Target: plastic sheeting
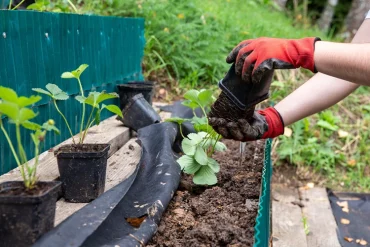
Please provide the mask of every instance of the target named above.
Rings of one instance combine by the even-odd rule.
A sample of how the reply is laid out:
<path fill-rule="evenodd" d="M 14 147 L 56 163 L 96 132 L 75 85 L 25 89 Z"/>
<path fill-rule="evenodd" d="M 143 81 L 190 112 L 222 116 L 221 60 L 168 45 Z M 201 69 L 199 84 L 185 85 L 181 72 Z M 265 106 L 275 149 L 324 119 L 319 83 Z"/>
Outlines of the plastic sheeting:
<path fill-rule="evenodd" d="M 328 194 L 333 213 L 338 227 L 338 238 L 341 245 L 344 247 L 360 246 L 354 241 L 357 239 L 362 239 L 370 243 L 370 194 L 352 193 L 339 193 L 328 190 Z M 344 212 L 337 202 L 343 202 L 347 200 L 349 212 Z M 340 222 L 342 218 L 350 220 L 350 224 L 345 225 Z M 353 242 L 349 242 L 344 239 L 346 237 L 354 239 Z"/>
<path fill-rule="evenodd" d="M 176 154 L 171 150 L 179 130 L 176 123 L 161 123 L 148 126 L 138 131 L 138 140 L 142 147 L 142 156 L 136 170 L 129 178 L 113 188 L 74 214 L 40 239 L 34 246 L 87 246 L 91 247 L 98 246 L 139 246 L 148 242 L 156 231 L 161 217 L 177 188 L 180 180 L 181 174 L 180 166 L 176 163 Z M 131 222 L 139 222 L 144 219 L 141 224 L 134 226 Z"/>

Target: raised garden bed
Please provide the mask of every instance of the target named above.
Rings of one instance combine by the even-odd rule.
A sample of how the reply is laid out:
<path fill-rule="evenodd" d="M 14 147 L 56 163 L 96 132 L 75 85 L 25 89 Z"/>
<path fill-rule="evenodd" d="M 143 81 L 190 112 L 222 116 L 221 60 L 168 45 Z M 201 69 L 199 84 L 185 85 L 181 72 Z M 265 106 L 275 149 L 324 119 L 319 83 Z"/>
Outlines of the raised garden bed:
<path fill-rule="evenodd" d="M 227 146 L 229 150 L 224 153 L 219 153 L 215 155 L 215 159 L 220 163 L 221 169 L 217 176 L 219 181 L 216 186 L 200 187 L 196 186 L 191 182 L 191 178 L 185 174 L 182 178 L 179 188 L 169 206 L 164 214 L 156 234 L 148 245 L 152 247 L 157 246 L 253 246 L 254 240 L 256 220 L 259 208 L 259 198 L 261 191 L 261 180 L 264 161 L 264 153 L 265 141 L 252 142 L 247 144 L 243 158 L 239 150 L 239 142 L 225 140 L 223 141 Z"/>

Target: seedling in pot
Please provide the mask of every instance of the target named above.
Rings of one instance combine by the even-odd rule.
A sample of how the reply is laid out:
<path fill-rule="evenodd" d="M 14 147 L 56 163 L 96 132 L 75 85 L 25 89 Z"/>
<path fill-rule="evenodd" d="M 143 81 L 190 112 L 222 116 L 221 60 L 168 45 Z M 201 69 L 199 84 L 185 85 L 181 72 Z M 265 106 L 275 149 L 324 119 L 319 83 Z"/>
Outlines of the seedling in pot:
<path fill-rule="evenodd" d="M 115 105 L 107 105 L 103 104 L 104 101 L 118 97 L 117 93 L 95 92 L 90 92 L 87 98 L 84 94 L 84 90 L 80 79 L 81 75 L 89 65 L 83 64 L 73 71 L 63 73 L 61 77 L 65 79 L 75 79 L 78 83 L 80 90 L 80 94 L 74 98 L 82 105 L 82 111 L 79 130 L 78 141 L 74 139 L 73 133 L 65 116 L 60 110 L 57 104 L 57 100 L 65 100 L 69 99 L 68 94 L 60 89 L 56 84 L 47 84 L 46 89 L 34 88 L 34 91 L 47 95 L 51 98 L 56 110 L 62 117 L 71 135 L 73 144 L 71 145 L 64 145 L 54 152 L 57 158 L 60 177 L 65 200 L 72 202 L 89 202 L 97 197 L 104 192 L 107 160 L 110 144 L 84 144 L 89 128 L 94 124 L 100 125 L 101 112 L 105 109 L 122 117 L 121 109 Z M 87 122 L 85 124 L 86 104 L 91 108 L 88 114 Z"/>
<path fill-rule="evenodd" d="M 19 168 L 23 181 L 13 181 L 0 183 L 0 235 L 1 243 L 5 246 L 30 246 L 44 233 L 50 230 L 54 224 L 56 201 L 61 183 L 57 181 L 51 181 L 45 182 L 37 180 L 37 168 L 39 164 L 39 155 L 47 133 L 49 130 L 59 134 L 59 130 L 55 126 L 55 121 L 50 119 L 41 125 L 32 121 L 38 115 L 29 107 L 41 100 L 41 96 L 29 96 L 31 97 L 20 96 L 12 89 L 0 86 L 0 128 L 6 139 L 10 148 L 12 154 Z M 24 147 L 25 142 L 21 130 L 22 128 L 30 130 L 34 148 L 34 155 L 33 164 L 29 163 Z M 7 116 L 9 125 L 14 125 L 16 136 L 14 143 L 5 127 L 2 119 L 2 115 Z"/>
<path fill-rule="evenodd" d="M 203 89 L 199 91 L 194 89 L 184 93 L 184 98 L 188 100 L 183 102 L 183 105 L 189 107 L 193 110 L 194 116 L 192 119 L 172 118 L 167 119 L 166 121 L 179 123 L 180 131 L 183 138 L 182 143 L 182 148 L 184 155 L 177 160 L 184 172 L 188 174 L 194 175 L 193 182 L 200 185 L 213 185 L 217 183 L 216 173 L 218 173 L 220 169 L 219 163 L 211 157 L 215 151 L 225 151 L 226 147 L 221 141 L 220 143 L 221 136 L 214 131 L 212 127 L 208 124 L 207 113 L 210 109 L 210 107 L 215 100 L 212 91 Z M 193 125 L 197 133 L 189 133 L 186 138 L 182 133 L 181 124 L 186 121 L 190 121 Z M 196 116 L 195 111 L 196 108 L 200 108 L 204 116 L 200 118 Z"/>
<path fill-rule="evenodd" d="M 98 125 L 100 121 L 101 112 L 105 109 L 109 111 L 122 117 L 122 113 L 119 107 L 115 105 L 106 105 L 101 103 L 107 100 L 120 97 L 116 93 L 96 92 L 90 92 L 88 96 L 89 97 L 85 97 L 83 87 L 80 79 L 81 75 L 88 66 L 88 65 L 82 64 L 76 70 L 69 72 L 65 72 L 60 76 L 65 79 L 76 79 L 79 85 L 81 95 L 76 96 L 75 99 L 79 101 L 82 105 L 82 114 L 80 126 L 79 137 L 78 144 L 83 144 L 87 134 L 87 131 L 94 123 Z M 63 119 L 69 131 L 72 138 L 73 143 L 76 144 L 72 131 L 68 122 L 64 114 L 60 110 L 57 104 L 57 100 L 65 100 L 69 99 L 68 94 L 60 89 L 57 85 L 53 84 L 46 84 L 46 90 L 39 88 L 33 88 L 33 90 L 39 93 L 47 95 L 51 98 L 56 109 Z M 86 109 L 86 104 L 90 105 L 92 108 L 88 119 L 85 125 L 84 124 Z"/>
<path fill-rule="evenodd" d="M 19 97 L 15 91 L 9 88 L 0 86 L 0 127 L 8 143 L 14 158 L 19 168 L 26 188 L 29 189 L 33 189 L 37 181 L 36 173 L 39 160 L 39 154 L 47 131 L 53 131 L 59 134 L 59 130 L 55 126 L 54 120 L 49 120 L 41 125 L 30 121 L 38 115 L 33 110 L 28 107 L 41 100 L 41 97 L 33 95 L 29 97 L 21 96 Z M 26 153 L 23 146 L 24 141 L 21 135 L 21 127 L 32 131 L 31 136 L 34 146 L 34 155 L 35 157 L 33 165 L 29 164 Z M 7 116 L 10 124 L 14 124 L 16 132 L 16 149 L 4 126 L 2 120 L 1 115 Z"/>

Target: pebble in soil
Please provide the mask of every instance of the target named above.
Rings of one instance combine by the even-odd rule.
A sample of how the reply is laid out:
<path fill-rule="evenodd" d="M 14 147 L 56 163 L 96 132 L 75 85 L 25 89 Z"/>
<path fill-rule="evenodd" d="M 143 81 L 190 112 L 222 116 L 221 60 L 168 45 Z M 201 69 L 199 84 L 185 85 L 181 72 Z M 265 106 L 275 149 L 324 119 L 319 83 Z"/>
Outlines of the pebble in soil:
<path fill-rule="evenodd" d="M 186 246 L 190 247 L 227 246 L 233 247 L 246 246 L 252 246 L 253 242 L 255 221 L 258 209 L 258 200 L 260 192 L 261 180 L 261 175 L 263 164 L 264 141 L 251 142 L 247 144 L 244 156 L 243 162 L 240 161 L 239 142 L 228 140 L 224 141 L 228 148 L 227 152 L 215 154 L 214 158 L 220 162 L 221 169 L 218 175 L 218 184 L 214 186 L 209 186 L 201 189 L 197 186 L 191 183 L 191 177 L 187 175 L 183 175 L 180 187 L 163 216 L 156 234 L 147 246 L 152 247 L 168 246 L 169 247 Z"/>

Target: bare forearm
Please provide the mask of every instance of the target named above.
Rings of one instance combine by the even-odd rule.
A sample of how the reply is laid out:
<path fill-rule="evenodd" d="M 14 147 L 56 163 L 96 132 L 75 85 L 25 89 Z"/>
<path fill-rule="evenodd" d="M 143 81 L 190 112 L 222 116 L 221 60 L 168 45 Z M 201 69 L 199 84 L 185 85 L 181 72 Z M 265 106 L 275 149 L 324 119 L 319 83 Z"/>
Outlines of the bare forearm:
<path fill-rule="evenodd" d="M 281 115 L 284 120 L 285 125 L 289 125 L 303 118 L 326 109 L 335 104 L 350 94 L 358 87 L 358 85 L 345 80 L 339 79 L 331 76 L 318 73 L 299 88 L 292 93 L 275 106 L 275 107 Z M 370 42 L 370 19 L 366 19 L 363 23 L 351 43 L 363 43 Z"/>
<path fill-rule="evenodd" d="M 344 98 L 354 91 L 359 85 L 350 82 L 319 73 L 304 84 L 276 105 L 275 108 L 281 115 L 286 126 L 306 117 L 330 107 Z"/>
<path fill-rule="evenodd" d="M 316 67 L 318 71 L 328 75 L 354 82 L 355 83 L 370 86 L 370 43 L 362 44 L 352 44 L 338 43 L 319 41 L 321 42 L 316 42 L 314 57 Z"/>

